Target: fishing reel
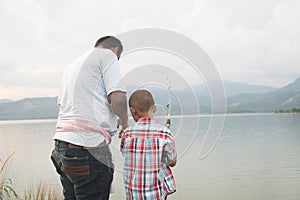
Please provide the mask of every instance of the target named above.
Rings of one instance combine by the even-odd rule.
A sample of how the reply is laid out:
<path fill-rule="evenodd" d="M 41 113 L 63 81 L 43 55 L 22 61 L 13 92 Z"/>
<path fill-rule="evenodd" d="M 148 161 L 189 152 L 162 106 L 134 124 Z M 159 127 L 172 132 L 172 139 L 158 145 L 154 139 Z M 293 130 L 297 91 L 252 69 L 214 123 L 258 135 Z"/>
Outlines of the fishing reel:
<path fill-rule="evenodd" d="M 171 121 L 170 117 L 171 103 L 169 102 L 166 106 L 168 109 L 167 119 L 166 123 L 166 127 L 170 129 Z"/>

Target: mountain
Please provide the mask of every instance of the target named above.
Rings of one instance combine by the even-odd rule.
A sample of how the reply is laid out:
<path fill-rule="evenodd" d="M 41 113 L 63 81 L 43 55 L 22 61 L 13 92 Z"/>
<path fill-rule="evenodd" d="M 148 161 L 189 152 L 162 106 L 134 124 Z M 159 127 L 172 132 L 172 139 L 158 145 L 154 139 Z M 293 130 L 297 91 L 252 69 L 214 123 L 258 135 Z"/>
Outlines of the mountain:
<path fill-rule="evenodd" d="M 10 101 L 5 103 L 1 103 L 0 106 L 0 120 L 29 119 L 37 119 L 52 118 L 56 118 L 58 113 L 57 101 L 57 97 L 45 97 L 43 98 L 28 98 L 17 101 Z"/>
<path fill-rule="evenodd" d="M 0 104 L 4 103 L 13 102 L 13 100 L 7 99 L 0 99 Z"/>
<path fill-rule="evenodd" d="M 227 112 L 230 113 L 253 112 L 272 112 L 280 110 L 289 110 L 295 108 L 300 108 L 300 77 L 293 82 L 284 87 L 278 89 L 264 86 L 225 81 L 224 86 L 227 94 L 226 101 Z M 168 111 L 167 106 L 170 97 L 172 103 L 171 112 L 173 114 L 188 114 L 211 113 L 211 99 L 205 85 L 194 85 L 193 87 L 180 90 L 173 90 L 169 91 L 166 88 L 152 87 L 145 88 L 150 90 L 154 97 L 156 102 L 158 115 L 166 115 L 167 111 Z M 57 97 L 45 97 L 43 98 L 28 98 L 17 101 L 2 99 L 0 101 L 0 120 L 19 119 L 31 119 L 52 118 L 56 118 L 58 113 L 57 101 Z M 128 87 L 128 94 L 129 96 L 136 87 Z M 216 102 L 220 101 L 224 101 L 224 98 L 220 97 Z M 216 112 L 218 112 L 218 108 L 216 105 L 214 108 Z"/>
<path fill-rule="evenodd" d="M 277 90 L 273 87 L 260 85 L 243 83 L 240 82 L 224 81 L 224 85 L 226 93 L 227 98 L 228 97 L 240 94 L 251 93 L 262 94 Z"/>
<path fill-rule="evenodd" d="M 149 90 L 152 94 L 154 98 L 157 107 L 156 114 L 159 115 L 164 115 L 168 112 L 167 105 L 171 99 L 171 107 L 172 105 L 171 114 L 182 114 L 180 113 L 189 114 L 193 114 L 201 112 L 208 113 L 210 109 L 210 97 L 200 92 L 198 88 L 188 88 L 180 90 L 171 89 L 170 91 L 166 88 L 158 86 L 145 86 L 137 89 L 145 89 Z M 127 92 L 129 96 L 132 92 L 138 88 L 134 86 L 129 86 L 131 87 L 127 87 Z"/>
<path fill-rule="evenodd" d="M 298 78 L 293 82 L 284 87 L 280 89 L 280 91 L 284 91 L 289 92 L 287 91 L 292 92 L 299 92 L 300 90 L 300 77 Z"/>
<path fill-rule="evenodd" d="M 265 86 L 241 83 L 238 82 L 224 81 L 224 85 L 226 97 L 226 109 L 228 113 L 260 112 L 274 112 L 280 110 L 287 110 L 295 108 L 300 108 L 300 77 L 293 82 L 282 88 L 276 88 Z M 172 103 L 172 111 L 176 114 L 184 114 L 211 113 L 211 100 L 207 87 L 203 84 L 195 85 L 191 88 L 187 88 L 182 90 L 176 91 L 174 95 L 171 95 Z M 221 96 L 216 95 L 216 99 L 214 99 L 214 112 L 219 113 L 223 111 L 220 103 L 224 102 L 224 96 L 220 95 Z M 159 104 L 166 105 L 167 99 L 168 99 L 166 91 L 164 95 L 163 93 L 154 91 L 153 94 Z M 160 102 L 166 102 L 164 104 Z"/>
<path fill-rule="evenodd" d="M 268 86 L 259 85 L 255 84 L 251 84 L 239 82 L 229 81 L 223 81 L 223 83 L 226 95 L 228 97 L 241 94 L 250 93 L 263 94 L 268 92 L 275 91 L 277 88 L 272 87 Z M 199 92 L 202 96 L 206 96 L 210 93 L 208 93 L 207 85 L 205 84 L 199 84 L 192 86 L 193 90 Z"/>
<path fill-rule="evenodd" d="M 250 94 L 240 94 L 232 96 L 227 99 L 227 111 L 232 112 L 271 112 L 279 110 L 286 110 L 294 108 L 300 108 L 300 77 L 293 82 L 284 87 L 278 89 L 274 91 L 263 94 L 252 93 Z"/>
<path fill-rule="evenodd" d="M 211 107 L 211 97 L 207 87 L 207 85 L 214 85 L 214 82 L 210 82 L 207 84 L 198 84 L 188 88 L 173 91 L 174 93 L 170 95 L 172 102 L 172 112 L 177 114 L 182 113 L 187 114 L 206 113 L 210 113 Z M 248 101 L 247 95 L 252 97 L 251 93 L 252 94 L 258 94 L 253 98 L 259 98 L 259 94 L 267 93 L 276 90 L 276 88 L 272 87 L 253 84 L 249 84 L 245 83 L 229 81 L 224 81 L 223 83 L 227 99 L 233 96 L 236 96 L 235 100 Z M 158 114 L 166 114 L 166 106 L 168 102 L 168 91 L 166 88 L 150 87 L 144 87 L 152 93 L 155 99 L 157 105 L 159 105 Z M 132 94 L 130 93 L 137 88 L 135 86 L 131 86 L 127 88 L 128 90 L 128 94 Z M 216 99 L 216 102 L 224 101 L 224 96 L 220 96 L 219 99 Z M 218 106 L 213 109 L 218 110 Z M 241 94 L 240 98 L 236 97 Z M 240 101 L 237 103 L 241 103 Z"/>

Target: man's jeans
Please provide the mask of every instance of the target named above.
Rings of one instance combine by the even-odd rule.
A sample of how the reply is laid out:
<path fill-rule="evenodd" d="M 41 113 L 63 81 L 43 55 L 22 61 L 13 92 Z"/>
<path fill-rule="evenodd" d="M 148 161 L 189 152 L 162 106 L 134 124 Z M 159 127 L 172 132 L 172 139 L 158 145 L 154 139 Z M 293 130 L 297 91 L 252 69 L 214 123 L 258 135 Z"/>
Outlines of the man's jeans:
<path fill-rule="evenodd" d="M 56 168 L 57 171 L 60 176 L 60 179 L 64 190 L 64 194 L 65 200 L 105 200 L 109 199 L 110 188 L 111 184 L 113 178 L 114 168 L 112 161 L 112 156 L 108 146 L 106 146 L 99 148 L 95 148 L 87 149 L 61 141 L 55 141 L 55 148 L 52 152 L 51 159 Z"/>

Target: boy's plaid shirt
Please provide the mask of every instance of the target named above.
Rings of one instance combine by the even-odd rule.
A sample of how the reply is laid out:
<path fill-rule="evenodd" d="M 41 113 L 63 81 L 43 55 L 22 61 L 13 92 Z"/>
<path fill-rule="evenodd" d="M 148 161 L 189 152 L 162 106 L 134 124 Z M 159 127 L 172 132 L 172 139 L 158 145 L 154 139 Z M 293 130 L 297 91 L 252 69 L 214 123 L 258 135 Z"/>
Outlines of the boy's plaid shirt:
<path fill-rule="evenodd" d="M 161 124 L 157 120 L 150 118 L 141 118 L 134 126 L 125 130 L 121 142 L 121 150 L 125 159 L 123 176 L 124 180 L 127 199 L 140 200 L 149 199 L 153 200 L 164 199 L 167 195 L 176 191 L 176 187 L 173 175 L 170 167 L 166 164 L 168 160 L 173 161 L 176 157 L 175 142 L 170 130 Z"/>

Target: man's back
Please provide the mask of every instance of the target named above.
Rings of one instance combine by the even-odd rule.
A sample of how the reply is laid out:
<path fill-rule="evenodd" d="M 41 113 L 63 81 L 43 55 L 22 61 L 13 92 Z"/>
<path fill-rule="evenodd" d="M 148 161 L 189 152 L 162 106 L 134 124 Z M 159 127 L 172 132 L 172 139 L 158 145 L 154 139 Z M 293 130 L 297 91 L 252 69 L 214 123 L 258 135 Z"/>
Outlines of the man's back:
<path fill-rule="evenodd" d="M 121 77 L 116 55 L 110 49 L 96 48 L 85 53 L 71 64 L 66 70 L 63 77 L 61 93 L 58 102 L 60 109 L 58 119 L 84 120 L 97 125 L 112 133 L 116 132 L 116 115 L 112 113 L 112 109 L 108 100 L 108 94 L 115 90 L 125 91 L 124 88 L 119 88 L 119 81 Z M 103 141 L 104 137 L 98 131 L 82 132 L 78 133 L 64 131 L 62 132 L 57 131 L 54 139 L 61 140 L 83 146 L 96 146 Z"/>

